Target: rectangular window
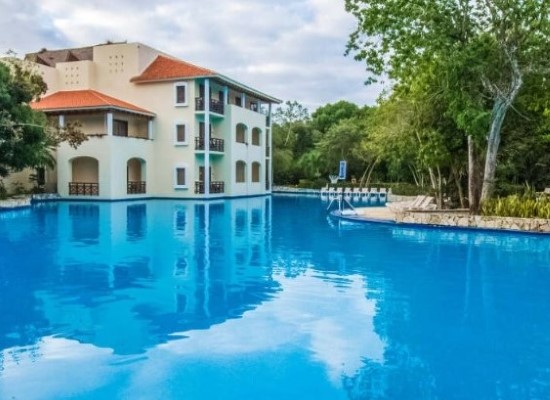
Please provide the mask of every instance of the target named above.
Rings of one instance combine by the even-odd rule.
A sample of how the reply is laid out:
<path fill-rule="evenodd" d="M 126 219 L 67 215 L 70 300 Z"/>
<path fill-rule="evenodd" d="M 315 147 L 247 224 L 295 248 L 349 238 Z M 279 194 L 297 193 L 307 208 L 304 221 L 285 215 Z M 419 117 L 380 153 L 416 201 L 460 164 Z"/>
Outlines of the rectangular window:
<path fill-rule="evenodd" d="M 240 96 L 236 96 L 235 99 L 235 104 L 238 106 L 242 107 L 242 98 Z"/>
<path fill-rule="evenodd" d="M 116 136 L 120 136 L 127 137 L 128 135 L 128 121 L 127 121 L 115 119 L 113 121 L 113 135 Z"/>
<path fill-rule="evenodd" d="M 185 188 L 187 187 L 186 180 L 186 168 L 182 167 L 177 167 L 175 170 L 175 187 L 178 188 Z"/>
<path fill-rule="evenodd" d="M 187 144 L 186 131 L 186 125 L 184 124 L 176 124 L 176 130 L 175 134 L 176 136 L 175 140 L 176 144 Z"/>
<path fill-rule="evenodd" d="M 178 106 L 186 106 L 187 104 L 187 84 L 185 83 L 174 84 L 175 92 L 175 105 Z"/>

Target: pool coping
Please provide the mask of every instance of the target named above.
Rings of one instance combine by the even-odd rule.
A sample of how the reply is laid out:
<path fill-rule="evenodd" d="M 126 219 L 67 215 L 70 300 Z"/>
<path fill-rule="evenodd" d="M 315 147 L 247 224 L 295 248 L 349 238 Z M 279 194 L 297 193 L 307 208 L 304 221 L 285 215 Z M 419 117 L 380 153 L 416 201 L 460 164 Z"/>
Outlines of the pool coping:
<path fill-rule="evenodd" d="M 380 218 L 372 216 L 367 216 L 355 214 L 342 214 L 342 212 L 338 210 L 334 210 L 328 213 L 333 218 L 349 222 L 382 224 L 406 228 L 406 227 L 426 229 L 438 229 L 459 231 L 476 232 L 504 233 L 507 234 L 538 235 L 546 237 L 550 237 L 550 232 L 544 231 L 527 230 L 506 228 L 496 228 L 473 226 L 457 226 L 440 224 L 413 222 L 398 221 L 397 219 Z M 372 207 L 375 208 L 383 208 L 381 207 Z M 504 218 L 502 217 L 494 217 L 497 218 Z"/>

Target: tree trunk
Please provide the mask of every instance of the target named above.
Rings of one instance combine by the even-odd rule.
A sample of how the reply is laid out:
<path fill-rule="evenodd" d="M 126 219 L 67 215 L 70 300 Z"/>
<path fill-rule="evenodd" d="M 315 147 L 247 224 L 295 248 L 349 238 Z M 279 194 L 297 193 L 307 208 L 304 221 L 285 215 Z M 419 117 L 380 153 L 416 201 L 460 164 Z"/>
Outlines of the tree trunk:
<path fill-rule="evenodd" d="M 442 186 L 441 170 L 438 165 L 437 170 L 437 191 L 436 196 L 437 208 L 442 209 L 443 207 L 443 190 Z"/>
<path fill-rule="evenodd" d="M 481 203 L 491 197 L 494 191 L 497 156 L 501 136 L 500 134 L 502 126 L 507 110 L 509 107 L 506 100 L 502 98 L 497 98 L 493 107 L 491 119 L 491 124 L 488 138 L 482 189 L 480 201 Z"/>
<path fill-rule="evenodd" d="M 479 155 L 472 137 L 469 134 L 468 139 L 468 192 L 469 208 L 471 213 L 476 214 L 479 212 L 480 206 L 480 198 L 479 171 L 478 167 L 479 163 L 478 159 Z"/>
<path fill-rule="evenodd" d="M 453 167 L 452 170 L 452 177 L 455 182 L 457 189 L 460 205 L 461 208 L 465 208 L 464 195 L 464 193 L 461 182 L 461 179 L 463 175 L 461 170 L 462 169 Z"/>
<path fill-rule="evenodd" d="M 516 48 L 503 45 L 503 50 L 510 64 L 510 80 L 508 85 L 503 88 L 495 85 L 485 84 L 493 93 L 495 100 L 492 111 L 491 118 L 491 122 L 488 139 L 482 190 L 480 202 L 482 202 L 490 198 L 494 190 L 497 155 L 500 142 L 502 125 L 507 112 L 515 99 L 523 83 L 522 71 L 520 70 L 518 61 L 515 54 Z"/>
<path fill-rule="evenodd" d="M 361 178 L 359 186 L 360 188 L 364 187 L 368 187 L 372 173 L 375 167 L 378 162 L 378 159 L 376 159 L 369 165 L 367 165 L 367 167 L 364 172 Z"/>

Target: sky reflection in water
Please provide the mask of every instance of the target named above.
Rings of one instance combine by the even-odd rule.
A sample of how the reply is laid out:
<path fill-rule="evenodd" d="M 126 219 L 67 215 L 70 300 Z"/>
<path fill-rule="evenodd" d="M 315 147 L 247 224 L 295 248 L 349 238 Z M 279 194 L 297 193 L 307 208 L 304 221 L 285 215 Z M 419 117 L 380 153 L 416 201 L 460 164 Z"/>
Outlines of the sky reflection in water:
<path fill-rule="evenodd" d="M 342 224 L 328 220 L 319 199 L 280 196 L 205 203 L 165 201 L 98 203 L 43 203 L 30 210 L 0 213 L 0 399 L 93 399 L 110 398 L 153 399 L 241 399 L 245 398 L 358 399 L 507 399 L 550 398 L 550 340 L 545 333 L 549 331 L 550 237 L 411 228 L 384 225 Z"/>

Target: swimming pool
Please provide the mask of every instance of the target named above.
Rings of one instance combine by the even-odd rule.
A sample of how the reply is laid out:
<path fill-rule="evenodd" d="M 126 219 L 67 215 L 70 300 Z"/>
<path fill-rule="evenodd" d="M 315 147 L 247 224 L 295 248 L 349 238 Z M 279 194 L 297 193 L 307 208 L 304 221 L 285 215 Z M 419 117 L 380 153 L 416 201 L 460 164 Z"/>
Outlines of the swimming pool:
<path fill-rule="evenodd" d="M 38 204 L 31 209 L 0 213 L 0 399 L 512 399 L 550 399 L 550 239 L 546 236 L 430 229 L 414 229 L 392 225 L 341 223 L 327 218 L 325 207 L 318 198 L 275 196 L 205 203 L 165 200 L 134 202 L 59 202 Z"/>

